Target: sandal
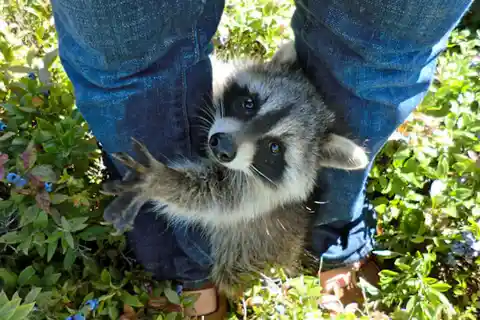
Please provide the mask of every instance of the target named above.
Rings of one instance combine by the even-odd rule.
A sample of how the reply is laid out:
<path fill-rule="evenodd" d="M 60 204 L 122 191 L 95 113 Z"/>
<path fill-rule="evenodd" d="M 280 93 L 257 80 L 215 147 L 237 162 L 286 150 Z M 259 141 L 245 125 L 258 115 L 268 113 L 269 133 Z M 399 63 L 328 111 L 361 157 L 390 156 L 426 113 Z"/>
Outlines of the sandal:
<path fill-rule="evenodd" d="M 182 305 L 179 305 L 169 302 L 167 298 L 163 296 L 161 297 L 151 297 L 148 304 L 151 308 L 167 312 L 184 312 L 187 318 L 187 319 L 210 320 L 221 320 L 226 319 L 228 304 L 227 299 L 222 295 L 218 296 L 214 287 L 210 285 L 197 290 L 183 290 L 181 294 L 185 295 L 200 294 L 195 302 L 194 307 L 185 309 Z"/>
<path fill-rule="evenodd" d="M 353 311 L 363 304 L 364 300 L 364 295 L 361 288 L 357 284 L 359 277 L 361 277 L 374 286 L 378 284 L 379 280 L 378 274 L 380 269 L 373 259 L 367 258 L 350 266 L 330 270 L 323 272 L 319 271 L 318 275 L 323 294 L 319 302 L 320 306 L 336 313 L 350 309 Z"/>

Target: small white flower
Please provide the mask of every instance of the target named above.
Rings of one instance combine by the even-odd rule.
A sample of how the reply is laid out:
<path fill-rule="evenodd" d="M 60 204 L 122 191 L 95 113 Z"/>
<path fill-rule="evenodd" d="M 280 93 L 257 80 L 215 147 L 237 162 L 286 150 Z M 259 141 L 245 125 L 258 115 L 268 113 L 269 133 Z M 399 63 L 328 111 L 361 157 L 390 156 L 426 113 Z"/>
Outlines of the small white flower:
<path fill-rule="evenodd" d="M 440 180 L 435 180 L 432 184 L 430 188 L 430 196 L 433 197 L 434 197 L 442 193 L 446 188 L 446 187 L 445 183 Z"/>

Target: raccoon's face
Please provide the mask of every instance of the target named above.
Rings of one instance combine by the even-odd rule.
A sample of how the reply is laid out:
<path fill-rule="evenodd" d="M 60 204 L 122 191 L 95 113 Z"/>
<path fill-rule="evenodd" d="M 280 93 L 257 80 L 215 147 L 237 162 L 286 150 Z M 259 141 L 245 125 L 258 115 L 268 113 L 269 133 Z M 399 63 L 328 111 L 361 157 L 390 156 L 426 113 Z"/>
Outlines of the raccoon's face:
<path fill-rule="evenodd" d="M 292 44 L 286 44 L 269 63 L 251 63 L 233 68 L 229 75 L 218 85 L 214 85 L 214 117 L 208 132 L 207 152 L 210 158 L 228 169 L 246 174 L 277 190 L 282 189 L 305 196 L 305 188 L 310 188 L 320 167 L 325 166 L 346 169 L 356 169 L 366 166 L 368 162 L 365 152 L 353 142 L 345 138 L 329 133 L 329 129 L 334 122 L 334 116 L 320 99 L 315 89 L 295 65 L 295 56 Z M 214 81 L 218 77 L 214 69 Z"/>

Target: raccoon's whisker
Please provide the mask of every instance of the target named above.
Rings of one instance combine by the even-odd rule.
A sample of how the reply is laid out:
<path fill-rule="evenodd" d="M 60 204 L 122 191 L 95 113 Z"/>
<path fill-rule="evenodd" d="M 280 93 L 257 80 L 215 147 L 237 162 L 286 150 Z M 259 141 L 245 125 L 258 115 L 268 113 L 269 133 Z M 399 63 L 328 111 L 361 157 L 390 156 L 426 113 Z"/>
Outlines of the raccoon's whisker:
<path fill-rule="evenodd" d="M 271 183 L 276 187 L 278 186 L 269 178 L 257 168 L 252 164 L 249 166 L 257 173 L 267 180 Z"/>
<path fill-rule="evenodd" d="M 206 100 L 206 98 L 203 98 L 203 102 L 204 102 L 203 106 L 200 110 L 200 112 L 204 112 L 207 116 L 211 118 L 212 122 L 213 122 L 215 118 L 214 113 L 215 115 L 215 108 L 213 107 L 213 103 L 210 101 L 213 101 L 213 99 L 212 95 L 209 95 L 209 101 Z"/>
<path fill-rule="evenodd" d="M 200 120 L 202 120 L 202 122 L 209 126 L 212 126 L 213 124 L 212 120 L 206 118 L 202 116 L 198 116 L 196 117 Z"/>
<path fill-rule="evenodd" d="M 225 117 L 225 113 L 224 104 L 222 100 L 219 105 L 220 117 L 223 118 Z"/>
<path fill-rule="evenodd" d="M 209 132 L 209 128 L 205 126 L 201 125 L 192 125 L 192 128 L 198 128 L 199 132 L 203 133 L 207 133 Z"/>
<path fill-rule="evenodd" d="M 197 117 L 205 120 L 205 122 L 209 123 L 213 123 L 215 119 L 213 111 L 208 108 L 203 108 L 200 113 Z"/>

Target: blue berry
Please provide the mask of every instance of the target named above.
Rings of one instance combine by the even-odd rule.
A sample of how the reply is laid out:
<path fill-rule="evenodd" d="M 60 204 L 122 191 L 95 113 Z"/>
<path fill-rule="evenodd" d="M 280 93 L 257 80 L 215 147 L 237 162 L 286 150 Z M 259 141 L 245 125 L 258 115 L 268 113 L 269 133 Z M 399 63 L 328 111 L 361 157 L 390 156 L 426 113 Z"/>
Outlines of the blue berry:
<path fill-rule="evenodd" d="M 183 286 L 179 284 L 176 286 L 176 291 L 177 295 L 181 295 L 183 288 Z"/>
<path fill-rule="evenodd" d="M 29 79 L 34 80 L 36 79 L 36 75 L 32 72 L 33 73 L 29 73 L 28 76 Z"/>
<path fill-rule="evenodd" d="M 73 316 L 73 320 L 85 320 L 85 316 L 84 315 L 79 313 L 80 314 L 76 314 Z"/>
<path fill-rule="evenodd" d="M 468 180 L 468 178 L 464 176 L 463 176 L 459 178 L 458 181 L 460 184 L 465 184 Z"/>
<path fill-rule="evenodd" d="M 86 300 L 86 305 L 88 305 L 91 311 L 96 310 L 99 304 L 99 300 L 97 299 L 92 299 L 87 301 Z"/>
<path fill-rule="evenodd" d="M 24 178 L 20 178 L 15 184 L 16 186 L 20 188 L 24 187 L 27 183 L 28 181 Z"/>
<path fill-rule="evenodd" d="M 48 192 L 52 192 L 52 183 L 50 182 L 45 182 L 44 185 L 46 191 Z"/>
<path fill-rule="evenodd" d="M 7 125 L 2 121 L 0 121 L 0 131 L 4 131 L 7 127 Z"/>
<path fill-rule="evenodd" d="M 73 317 L 71 316 L 69 316 L 64 319 L 66 320 L 73 320 Z"/>
<path fill-rule="evenodd" d="M 468 246 L 471 246 L 476 240 L 474 236 L 471 232 L 467 232 L 465 231 L 461 233 L 462 237 L 465 241 Z"/>
<path fill-rule="evenodd" d="M 461 255 L 461 256 L 465 254 L 467 250 L 467 248 L 465 244 L 460 242 L 454 242 L 452 246 L 452 251 L 454 254 Z"/>
<path fill-rule="evenodd" d="M 7 181 L 11 183 L 16 183 L 20 178 L 21 177 L 14 173 L 8 173 L 7 177 Z"/>
<path fill-rule="evenodd" d="M 470 248 L 476 252 L 480 252 L 480 241 L 478 241 L 474 242 L 474 243 L 470 245 Z"/>

